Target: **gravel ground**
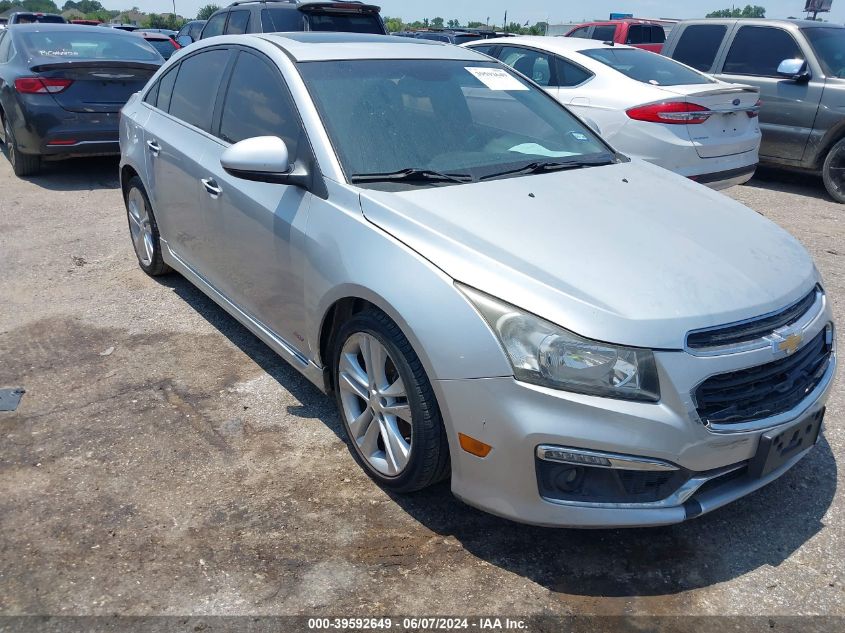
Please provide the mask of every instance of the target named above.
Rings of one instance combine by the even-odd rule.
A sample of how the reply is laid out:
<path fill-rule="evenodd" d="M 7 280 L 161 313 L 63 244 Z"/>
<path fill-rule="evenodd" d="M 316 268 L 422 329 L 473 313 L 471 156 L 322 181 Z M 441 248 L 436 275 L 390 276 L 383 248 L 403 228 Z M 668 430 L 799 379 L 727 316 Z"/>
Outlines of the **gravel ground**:
<path fill-rule="evenodd" d="M 845 455 L 843 380 L 839 379 L 829 405 L 825 438 L 811 455 L 778 482 L 726 508 L 687 524 L 658 529 L 598 531 L 549 530 L 518 525 L 474 511 L 452 497 L 446 484 L 410 497 L 395 498 L 372 484 L 347 452 L 332 404 L 225 313 L 178 276 L 153 281 L 138 270 L 130 245 L 113 159 L 52 165 L 43 175 L 23 181 L 13 176 L 5 158 L 0 163 L 0 386 L 24 386 L 27 391 L 17 413 L 0 413 L 0 614 L 255 614 L 356 615 L 403 614 L 804 614 L 845 615 L 845 500 L 839 463 Z M 819 181 L 772 172 L 728 193 L 791 231 L 809 248 L 823 272 L 839 323 L 845 325 L 845 208 L 830 202 Z"/>

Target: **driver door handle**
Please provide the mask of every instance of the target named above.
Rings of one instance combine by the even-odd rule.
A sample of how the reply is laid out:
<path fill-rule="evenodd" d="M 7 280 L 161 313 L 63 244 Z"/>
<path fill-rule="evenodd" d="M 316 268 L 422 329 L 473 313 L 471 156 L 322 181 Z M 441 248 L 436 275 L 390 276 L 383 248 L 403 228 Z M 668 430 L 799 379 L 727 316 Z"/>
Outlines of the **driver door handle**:
<path fill-rule="evenodd" d="M 151 140 L 152 141 L 147 141 L 147 145 L 149 150 L 154 156 L 158 156 L 161 150 L 161 146 L 155 141 Z"/>
<path fill-rule="evenodd" d="M 207 192 L 214 198 L 218 197 L 222 193 L 222 189 L 212 177 L 207 179 L 200 179 Z"/>

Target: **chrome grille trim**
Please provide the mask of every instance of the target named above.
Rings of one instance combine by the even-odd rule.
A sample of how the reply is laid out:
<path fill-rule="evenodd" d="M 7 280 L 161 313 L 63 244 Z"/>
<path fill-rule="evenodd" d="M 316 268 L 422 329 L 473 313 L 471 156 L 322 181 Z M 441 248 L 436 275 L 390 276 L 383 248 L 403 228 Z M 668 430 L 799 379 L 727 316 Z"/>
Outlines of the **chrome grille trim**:
<path fill-rule="evenodd" d="M 728 324 L 688 332 L 685 341 L 685 352 L 695 356 L 716 356 L 755 350 L 770 347 L 782 331 L 805 331 L 825 309 L 826 297 L 821 287 L 817 286 L 800 300 L 780 310 L 753 318 Z"/>

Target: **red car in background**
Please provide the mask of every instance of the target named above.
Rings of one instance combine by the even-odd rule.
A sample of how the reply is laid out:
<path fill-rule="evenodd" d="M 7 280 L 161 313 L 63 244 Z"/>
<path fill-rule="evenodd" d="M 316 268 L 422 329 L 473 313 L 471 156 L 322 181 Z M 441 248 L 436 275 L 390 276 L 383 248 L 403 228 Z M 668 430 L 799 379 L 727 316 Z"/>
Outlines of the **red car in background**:
<path fill-rule="evenodd" d="M 564 36 L 569 37 L 574 37 L 628 45 L 658 53 L 660 53 L 666 38 L 666 33 L 662 24 L 652 21 L 637 19 L 621 19 L 586 23 L 576 26 Z"/>

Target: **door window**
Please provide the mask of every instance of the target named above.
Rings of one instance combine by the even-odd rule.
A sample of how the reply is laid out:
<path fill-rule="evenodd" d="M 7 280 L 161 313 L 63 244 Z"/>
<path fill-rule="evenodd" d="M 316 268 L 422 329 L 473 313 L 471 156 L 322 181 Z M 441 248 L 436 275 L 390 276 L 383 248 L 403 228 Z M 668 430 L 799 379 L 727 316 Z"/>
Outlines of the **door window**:
<path fill-rule="evenodd" d="M 195 41 L 199 39 L 201 35 L 203 27 L 204 27 L 204 23 L 199 21 L 192 24 L 189 29 L 188 34 Z"/>
<path fill-rule="evenodd" d="M 573 37 L 578 38 L 589 39 L 589 32 L 591 27 L 587 26 L 576 29 L 569 34 L 568 37 Z"/>
<path fill-rule="evenodd" d="M 216 49 L 194 55 L 181 62 L 170 102 L 169 113 L 173 116 L 200 129 L 210 132 L 212 127 L 212 119 L 220 81 L 229 59 L 229 50 Z M 160 89 L 159 100 L 162 95 Z"/>
<path fill-rule="evenodd" d="M 557 78 L 556 85 L 560 87 L 572 87 L 577 86 L 587 81 L 593 77 L 592 73 L 558 56 L 555 60 L 557 72 Z"/>
<path fill-rule="evenodd" d="M 220 137 L 227 142 L 235 143 L 248 138 L 263 136 L 276 136 L 285 141 L 291 158 L 295 157 L 301 124 L 293 102 L 278 73 L 267 63 L 255 55 L 241 52 L 237 60 L 227 92 L 223 108 L 220 129 Z"/>
<path fill-rule="evenodd" d="M 173 90 L 179 67 L 175 67 L 166 73 L 153 87 L 147 94 L 145 101 L 149 104 L 163 111 L 168 112 Z"/>
<path fill-rule="evenodd" d="M 739 29 L 728 53 L 722 73 L 731 74 L 777 77 L 777 69 L 781 62 L 787 59 L 805 59 L 803 54 L 792 36 L 782 29 L 770 27 L 744 26 Z"/>
<path fill-rule="evenodd" d="M 250 10 L 237 10 L 229 12 L 229 19 L 226 25 L 225 34 L 242 34 L 247 33 L 249 24 L 250 14 Z"/>
<path fill-rule="evenodd" d="M 548 86 L 552 85 L 551 56 L 534 50 L 506 46 L 501 49 L 498 57 L 505 63 L 542 86 Z"/>
<path fill-rule="evenodd" d="M 636 44 L 651 43 L 651 28 L 648 26 L 636 24 L 630 24 L 626 44 Z"/>
<path fill-rule="evenodd" d="M 725 25 L 702 25 L 690 25 L 684 29 L 671 56 L 678 61 L 701 71 L 707 72 L 712 68 L 717 54 L 727 30 Z"/>
<path fill-rule="evenodd" d="M 261 15 L 262 23 L 262 31 L 265 33 L 280 32 L 303 31 L 303 17 L 301 12 L 297 10 L 277 8 L 271 8 L 269 9 L 262 9 Z"/>
<path fill-rule="evenodd" d="M 5 29 L 0 34 L 0 63 L 4 63 L 8 62 L 9 58 L 10 45 L 11 37 Z"/>
<path fill-rule="evenodd" d="M 596 26 L 591 38 L 591 39 L 601 41 L 614 41 L 616 30 L 616 25 L 606 25 L 604 26 Z"/>
<path fill-rule="evenodd" d="M 202 32 L 202 38 L 212 37 L 222 35 L 223 33 L 228 13 L 225 11 L 214 15 L 208 20 Z"/>
<path fill-rule="evenodd" d="M 663 26 L 657 25 L 653 25 L 650 27 L 651 33 L 651 43 L 661 44 L 665 43 L 666 37 L 666 33 Z"/>

